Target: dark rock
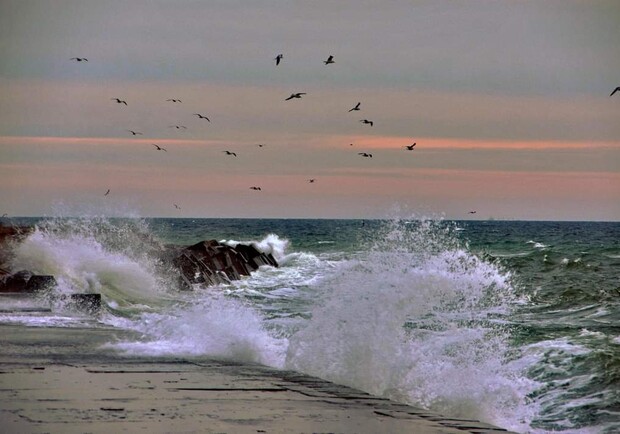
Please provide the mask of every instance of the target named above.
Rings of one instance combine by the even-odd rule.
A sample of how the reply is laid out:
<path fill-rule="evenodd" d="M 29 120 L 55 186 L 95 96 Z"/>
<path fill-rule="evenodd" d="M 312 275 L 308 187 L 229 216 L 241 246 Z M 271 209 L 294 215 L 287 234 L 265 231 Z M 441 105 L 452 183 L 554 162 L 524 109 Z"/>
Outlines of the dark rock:
<path fill-rule="evenodd" d="M 253 246 L 239 244 L 233 248 L 228 245 L 222 244 L 215 240 L 209 240 L 200 242 L 178 251 L 172 262 L 179 269 L 182 286 L 188 289 L 194 284 L 201 284 L 207 286 L 230 283 L 231 280 L 239 280 L 244 276 L 248 276 L 262 265 L 279 266 L 271 254 L 266 254 L 259 251 Z"/>
<path fill-rule="evenodd" d="M 57 285 L 55 278 L 53 276 L 45 275 L 34 275 L 29 271 L 23 270 L 16 273 L 3 276 L 0 276 L 0 293 L 31 293 L 43 291 L 51 289 Z"/>
<path fill-rule="evenodd" d="M 78 294 L 71 294 L 70 299 L 71 303 L 79 310 L 89 314 L 94 314 L 99 312 L 101 308 L 101 294 L 89 293 L 80 293 Z"/>
<path fill-rule="evenodd" d="M 16 273 L 9 275 L 4 276 L 0 281 L 0 292 L 5 293 L 17 293 L 26 292 L 26 288 L 29 280 L 32 276 L 32 273 L 26 270 L 23 270 Z"/>
<path fill-rule="evenodd" d="M 58 285 L 54 277 L 50 275 L 34 275 L 30 277 L 25 288 L 25 292 L 35 292 L 44 291 L 52 289 Z"/>

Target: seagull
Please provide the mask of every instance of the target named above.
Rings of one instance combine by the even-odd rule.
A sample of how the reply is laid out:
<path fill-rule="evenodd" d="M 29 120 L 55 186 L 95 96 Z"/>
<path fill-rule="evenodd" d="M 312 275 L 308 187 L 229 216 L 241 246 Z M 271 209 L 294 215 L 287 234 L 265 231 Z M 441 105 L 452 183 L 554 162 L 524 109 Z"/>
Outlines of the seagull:
<path fill-rule="evenodd" d="M 364 119 L 359 121 L 365 124 L 369 124 L 372 128 L 373 124 L 373 121 L 367 120 L 368 119 Z"/>
<path fill-rule="evenodd" d="M 334 56 L 332 55 L 331 54 L 325 62 L 324 60 L 324 64 L 326 65 L 335 63 L 335 61 L 333 59 Z"/>
<path fill-rule="evenodd" d="M 105 192 L 104 196 L 108 196 L 110 192 L 110 189 L 107 189 L 106 194 Z"/>
<path fill-rule="evenodd" d="M 231 156 L 237 157 L 237 154 L 233 152 L 227 150 L 225 151 L 221 151 L 227 154 L 228 155 L 233 155 Z"/>
<path fill-rule="evenodd" d="M 127 102 L 118 98 L 111 98 L 111 100 L 115 100 L 118 104 L 125 104 L 127 107 Z"/>
<path fill-rule="evenodd" d="M 292 94 L 287 98 L 284 100 L 286 101 L 290 100 L 294 98 L 300 98 L 303 96 L 301 95 L 306 95 L 306 93 L 301 92 L 299 93 L 294 93 Z"/>
<path fill-rule="evenodd" d="M 612 93 L 611 92 L 610 96 L 613 96 L 615 93 L 620 91 L 620 87 L 616 87 Z"/>
<path fill-rule="evenodd" d="M 158 151 L 162 150 L 166 152 L 168 151 L 166 149 L 155 144 L 151 144 L 157 149 L 155 150 L 159 150 Z"/>
<path fill-rule="evenodd" d="M 201 119 L 205 119 L 210 122 L 210 119 L 207 117 L 198 113 L 194 113 L 194 115 L 198 116 Z"/>
<path fill-rule="evenodd" d="M 315 179 L 309 179 L 308 182 L 310 183 L 314 183 L 315 181 Z"/>
<path fill-rule="evenodd" d="M 180 210 L 182 208 L 180 207 L 175 203 L 173 204 L 175 208 Z"/>
<path fill-rule="evenodd" d="M 165 101 L 176 103 L 181 103 L 183 102 L 179 99 L 168 99 Z"/>
<path fill-rule="evenodd" d="M 360 110 L 360 106 L 361 102 L 358 102 L 356 105 L 356 106 L 349 110 L 349 112 L 354 111 L 358 111 Z"/>
<path fill-rule="evenodd" d="M 416 145 L 416 143 L 411 144 L 413 145 L 406 145 L 405 148 L 410 151 L 412 151 Z"/>
<path fill-rule="evenodd" d="M 469 214 L 476 214 L 476 213 L 475 209 L 474 211 L 469 211 Z"/>
<path fill-rule="evenodd" d="M 261 188 L 262 187 L 253 186 L 249 188 L 252 190 L 258 191 L 262 191 Z"/>
<path fill-rule="evenodd" d="M 361 152 L 357 154 L 367 158 L 372 158 L 372 154 L 364 152 Z"/>
<path fill-rule="evenodd" d="M 168 127 L 170 128 L 183 129 L 187 129 L 187 127 L 182 125 L 172 125 Z"/>
<path fill-rule="evenodd" d="M 274 60 L 276 61 L 276 66 L 279 65 L 279 64 L 283 57 L 283 54 L 278 54 Z"/>
<path fill-rule="evenodd" d="M 74 57 L 69 60 L 74 60 L 78 62 L 80 62 L 84 61 L 88 62 L 88 59 L 86 58 Z"/>
<path fill-rule="evenodd" d="M 126 130 L 129 132 L 134 136 L 137 135 L 144 135 L 140 132 L 138 132 L 131 130 Z"/>
<path fill-rule="evenodd" d="M 258 146 L 260 148 L 264 147 L 266 145 L 262 144 L 258 144 L 255 146 Z"/>

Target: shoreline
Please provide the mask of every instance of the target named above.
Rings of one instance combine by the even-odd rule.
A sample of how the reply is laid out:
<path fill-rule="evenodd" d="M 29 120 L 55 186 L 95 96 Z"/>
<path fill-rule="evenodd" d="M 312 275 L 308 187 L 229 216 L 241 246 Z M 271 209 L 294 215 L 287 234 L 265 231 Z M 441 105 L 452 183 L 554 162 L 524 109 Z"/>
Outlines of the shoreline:
<path fill-rule="evenodd" d="M 300 433 L 326 432 L 353 433 L 401 432 L 459 434 L 468 433 L 507 433 L 507 430 L 477 421 L 451 418 L 297 372 L 277 369 L 260 365 L 202 358 L 128 357 L 100 349 L 100 345 L 111 338 L 109 330 L 65 329 L 1 325 L 0 344 L 4 350 L 0 357 L 0 426 L 12 433 L 107 433 L 111 432 L 192 433 Z M 88 343 L 83 345 L 84 336 L 89 336 Z"/>

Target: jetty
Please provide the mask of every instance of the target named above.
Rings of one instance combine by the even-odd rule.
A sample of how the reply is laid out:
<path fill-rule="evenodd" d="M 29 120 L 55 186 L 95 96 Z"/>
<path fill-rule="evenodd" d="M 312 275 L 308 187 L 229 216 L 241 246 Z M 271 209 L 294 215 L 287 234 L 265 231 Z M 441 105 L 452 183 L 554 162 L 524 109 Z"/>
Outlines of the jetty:
<path fill-rule="evenodd" d="M 446 417 L 435 413 L 293 371 L 276 369 L 260 365 L 202 358 L 129 357 L 117 355 L 104 347 L 113 338 L 122 339 L 124 331 L 43 328 L 0 325 L 0 420 L 3 432 L 18 433 L 61 433 L 66 434 L 126 432 L 131 433 L 287 433 L 326 433 L 359 434 L 370 433 L 463 434 L 500 434 L 508 431 L 479 421 Z M 60 345 L 49 345 L 61 341 Z"/>

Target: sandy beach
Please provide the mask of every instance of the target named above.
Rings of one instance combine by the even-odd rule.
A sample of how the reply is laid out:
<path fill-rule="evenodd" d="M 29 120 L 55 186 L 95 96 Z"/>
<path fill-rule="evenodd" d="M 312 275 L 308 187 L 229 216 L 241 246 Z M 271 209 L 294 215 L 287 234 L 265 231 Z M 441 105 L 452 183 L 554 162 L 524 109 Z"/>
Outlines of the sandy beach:
<path fill-rule="evenodd" d="M 113 432 L 186 433 L 479 433 L 508 431 L 475 421 L 452 419 L 309 376 L 290 371 L 282 371 L 258 365 L 212 360 L 121 357 L 100 349 L 98 345 L 105 340 L 106 333 L 92 333 L 87 345 L 83 345 L 85 329 L 26 328 L 17 326 L 2 326 L 0 365 L 0 424 L 3 433 L 109 433 Z"/>

